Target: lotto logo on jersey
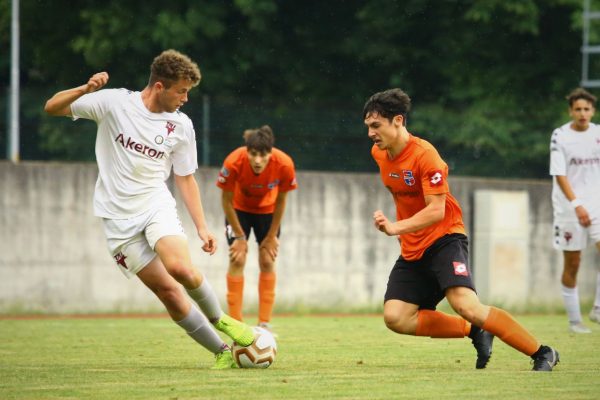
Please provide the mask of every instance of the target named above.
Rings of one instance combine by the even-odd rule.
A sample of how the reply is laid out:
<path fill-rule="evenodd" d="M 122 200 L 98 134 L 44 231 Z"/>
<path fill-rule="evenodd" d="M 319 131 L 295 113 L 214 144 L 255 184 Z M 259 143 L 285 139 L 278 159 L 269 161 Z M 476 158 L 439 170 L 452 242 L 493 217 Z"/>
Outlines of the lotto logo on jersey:
<path fill-rule="evenodd" d="M 455 275 L 468 276 L 468 270 L 465 264 L 461 262 L 455 262 L 457 261 L 453 262 L 454 272 Z"/>
<path fill-rule="evenodd" d="M 441 171 L 439 170 L 437 170 L 432 173 L 429 178 L 431 186 L 440 186 L 443 182 L 443 176 Z"/>

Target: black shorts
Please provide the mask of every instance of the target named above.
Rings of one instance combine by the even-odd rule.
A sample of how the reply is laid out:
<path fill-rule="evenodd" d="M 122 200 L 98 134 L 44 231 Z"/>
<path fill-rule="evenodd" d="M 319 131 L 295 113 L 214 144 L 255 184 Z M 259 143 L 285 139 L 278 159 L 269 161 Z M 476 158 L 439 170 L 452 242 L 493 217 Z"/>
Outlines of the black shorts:
<path fill-rule="evenodd" d="M 407 261 L 400 256 L 396 262 L 389 276 L 387 288 L 385 295 L 385 301 L 395 299 L 418 305 L 420 309 L 426 309 L 435 310 L 436 306 L 445 296 L 445 290 L 450 287 L 467 287 L 475 290 L 468 262 L 468 238 L 462 234 L 450 234 L 442 237 L 436 241 L 426 250 L 421 259 L 413 261 Z"/>
<path fill-rule="evenodd" d="M 246 237 L 249 239 L 251 231 L 253 230 L 257 243 L 261 243 L 267 234 L 271 226 L 273 214 L 258 214 L 241 211 L 236 209 L 236 214 Z M 233 244 L 234 239 L 232 238 L 233 232 L 229 223 L 226 218 L 225 222 L 226 228 L 226 236 L 228 244 L 229 245 Z M 277 233 L 278 238 L 280 234 L 280 228 Z"/>

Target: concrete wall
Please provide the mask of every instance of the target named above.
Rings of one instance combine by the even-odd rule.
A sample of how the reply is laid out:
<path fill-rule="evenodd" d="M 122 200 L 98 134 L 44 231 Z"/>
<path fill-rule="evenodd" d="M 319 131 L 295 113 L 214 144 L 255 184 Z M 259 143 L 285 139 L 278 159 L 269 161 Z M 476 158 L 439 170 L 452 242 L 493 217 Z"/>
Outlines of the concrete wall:
<path fill-rule="evenodd" d="M 162 311 L 161 303 L 136 279 L 128 280 L 119 272 L 107 251 L 100 222 L 92 213 L 92 199 L 97 170 L 94 164 L 23 163 L 17 166 L 0 161 L 0 311 L 84 312 L 91 311 Z M 280 309 L 310 307 L 348 309 L 381 305 L 389 271 L 399 254 L 398 241 L 375 231 L 371 221 L 372 212 L 380 207 L 390 216 L 395 215 L 391 197 L 381 184 L 376 174 L 359 174 L 298 172 L 299 189 L 288 196 L 288 206 L 283 224 L 278 269 L 277 305 Z M 453 177 L 450 181 L 453 192 L 462 205 L 467 226 L 471 226 L 473 194 L 476 189 L 528 191 L 529 201 L 529 250 L 527 292 L 521 303 L 555 303 L 560 301 L 559 280 L 562 267 L 561 255 L 551 248 L 551 210 L 549 181 L 514 181 Z M 209 279 L 224 304 L 227 255 L 219 190 L 214 183 L 218 170 L 206 167 L 197 173 L 209 226 L 219 239 L 220 249 L 212 257 L 203 253 L 190 220 L 183 209 L 180 213 L 189 237 L 193 261 Z M 585 252 L 580 279 L 581 296 L 588 299 L 594 296 L 595 272 L 592 265 L 599 265 L 597 254 L 591 250 Z M 245 302 L 250 307 L 256 303 L 257 274 L 256 245 L 252 240 L 247 264 Z M 474 265 L 475 274 L 483 266 Z"/>

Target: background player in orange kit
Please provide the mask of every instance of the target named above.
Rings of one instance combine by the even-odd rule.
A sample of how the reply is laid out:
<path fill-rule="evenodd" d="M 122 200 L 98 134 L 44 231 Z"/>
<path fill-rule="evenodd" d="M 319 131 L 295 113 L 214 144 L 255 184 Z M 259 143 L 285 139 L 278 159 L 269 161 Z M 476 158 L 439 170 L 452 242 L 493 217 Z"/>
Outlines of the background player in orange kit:
<path fill-rule="evenodd" d="M 363 108 L 363 118 L 368 130 L 368 136 L 374 143 L 371 152 L 380 169 L 381 180 L 394 197 L 397 217 L 393 223 L 378 209 L 373 215 L 375 227 L 389 236 L 398 236 L 401 244 L 401 253 L 389 276 L 384 306 L 384 319 L 387 327 L 396 333 L 437 338 L 470 337 L 477 351 L 476 369 L 485 368 L 491 355 L 493 337 L 496 336 L 509 345 L 532 358 L 534 371 L 550 371 L 559 361 L 559 353 L 550 347 L 542 345 L 508 313 L 501 309 L 481 304 L 475 290 L 468 265 L 468 241 L 463 224 L 461 207 L 450 192 L 447 180 L 448 166 L 430 143 L 407 132 L 406 120 L 411 104 L 409 96 L 400 89 L 392 89 L 372 95 Z M 436 306 L 445 297 L 460 317 L 436 311 Z"/>
<path fill-rule="evenodd" d="M 226 219 L 226 235 L 230 247 L 229 256 L 230 260 L 227 278 L 227 300 L 231 316 L 241 321 L 242 315 L 244 280 L 244 270 L 248 248 L 247 241 L 252 230 L 259 245 L 259 266 L 260 270 L 258 291 L 259 295 L 258 325 L 271 330 L 270 322 L 274 305 L 276 280 L 275 261 L 278 253 L 280 228 L 285 209 L 287 192 L 297 188 L 293 159 L 282 151 L 273 147 L 274 139 L 272 129 L 266 125 L 257 129 L 245 130 L 244 135 L 246 145 L 235 150 L 227 156 L 218 177 L 217 186 L 222 189 L 222 204 Z"/>

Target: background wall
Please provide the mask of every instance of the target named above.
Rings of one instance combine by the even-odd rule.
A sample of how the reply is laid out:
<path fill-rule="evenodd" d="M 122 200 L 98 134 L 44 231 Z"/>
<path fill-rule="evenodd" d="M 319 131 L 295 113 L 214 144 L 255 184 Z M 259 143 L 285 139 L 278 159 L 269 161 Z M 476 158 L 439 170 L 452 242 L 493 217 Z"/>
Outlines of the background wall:
<path fill-rule="evenodd" d="M 93 163 L 24 163 L 16 165 L 0 161 L 0 312 L 34 311 L 45 312 L 162 311 L 161 303 L 136 279 L 127 280 L 119 271 L 106 249 L 101 223 L 92 213 L 92 199 L 97 170 Z M 298 172 L 299 189 L 289 195 L 282 231 L 278 271 L 277 310 L 338 309 L 342 311 L 380 307 L 389 271 L 400 253 L 397 241 L 376 231 L 371 222 L 372 212 L 380 207 L 389 216 L 395 216 L 392 199 L 375 174 Z M 526 293 L 520 297 L 519 304 L 559 304 L 562 255 L 551 248 L 551 223 L 550 182 L 455 177 L 450 179 L 452 191 L 462 205 L 467 227 L 472 233 L 473 195 L 479 189 L 527 191 L 529 200 L 529 258 L 526 270 L 528 281 Z M 183 208 L 180 214 L 190 241 L 193 261 L 210 280 L 221 300 L 225 305 L 225 275 L 228 263 L 219 190 L 214 183 L 218 172 L 217 168 L 204 168 L 197 172 L 209 227 L 219 240 L 219 249 L 213 257 L 203 253 L 192 224 Z M 594 296 L 595 278 L 594 265 L 599 266 L 599 257 L 590 249 L 585 252 L 579 281 L 582 299 L 590 299 Z M 246 272 L 245 302 L 250 310 L 255 305 L 258 272 L 255 241 L 252 237 Z M 474 274 L 485 266 L 473 265 Z"/>

